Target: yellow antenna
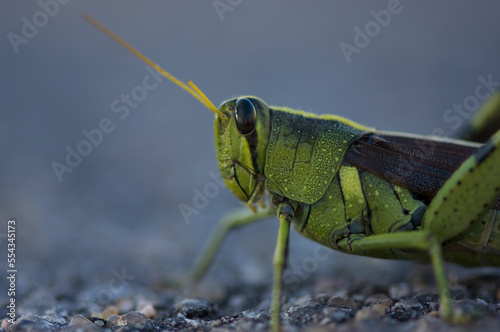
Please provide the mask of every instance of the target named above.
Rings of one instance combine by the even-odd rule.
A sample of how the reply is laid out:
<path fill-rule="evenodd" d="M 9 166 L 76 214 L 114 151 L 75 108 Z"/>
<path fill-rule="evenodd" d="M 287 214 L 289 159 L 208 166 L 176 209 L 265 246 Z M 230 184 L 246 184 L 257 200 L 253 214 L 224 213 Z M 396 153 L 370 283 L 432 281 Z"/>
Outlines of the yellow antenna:
<path fill-rule="evenodd" d="M 95 19 L 88 14 L 83 14 L 83 18 L 96 27 L 111 38 L 120 44 L 143 61 L 173 82 L 191 94 L 206 107 L 211 111 L 219 116 L 220 120 L 224 118 L 224 114 L 218 110 L 208 98 L 201 91 L 195 84 L 188 80 L 188 85 L 182 82 L 174 76 L 163 69 L 158 65 L 137 50 L 125 41 L 115 34 Z"/>

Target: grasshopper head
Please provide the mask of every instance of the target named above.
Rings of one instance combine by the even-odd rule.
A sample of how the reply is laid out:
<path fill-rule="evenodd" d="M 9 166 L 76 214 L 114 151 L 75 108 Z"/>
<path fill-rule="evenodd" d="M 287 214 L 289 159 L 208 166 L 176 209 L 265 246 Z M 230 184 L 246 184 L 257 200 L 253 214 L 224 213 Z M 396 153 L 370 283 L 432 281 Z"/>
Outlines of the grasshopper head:
<path fill-rule="evenodd" d="M 214 128 L 218 162 L 222 177 L 226 185 L 237 197 L 243 201 L 251 203 L 262 194 L 261 186 L 257 186 L 263 179 L 265 158 L 270 128 L 270 110 L 266 103 L 258 98 L 250 96 L 242 96 L 222 103 L 218 110 L 225 115 L 215 117 Z"/>

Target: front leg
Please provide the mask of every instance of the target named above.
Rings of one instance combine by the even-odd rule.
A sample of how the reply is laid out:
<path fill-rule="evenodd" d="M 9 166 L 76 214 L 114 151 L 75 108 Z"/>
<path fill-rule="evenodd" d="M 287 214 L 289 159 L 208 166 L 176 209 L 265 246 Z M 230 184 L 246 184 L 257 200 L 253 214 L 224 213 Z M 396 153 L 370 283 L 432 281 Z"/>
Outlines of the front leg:
<path fill-rule="evenodd" d="M 280 224 L 277 242 L 273 257 L 274 273 L 272 294 L 271 307 L 271 321 L 270 323 L 272 331 L 279 331 L 280 329 L 281 293 L 282 281 L 282 276 L 286 263 L 286 259 L 288 248 L 288 244 L 290 225 L 293 214 L 293 208 L 288 203 L 282 203 L 278 205 L 277 212 Z"/>
<path fill-rule="evenodd" d="M 213 233 L 209 236 L 209 240 L 202 252 L 202 253 L 190 274 L 191 280 L 198 281 L 205 273 L 216 253 L 223 241 L 227 233 L 231 230 L 244 225 L 261 220 L 271 215 L 273 211 L 272 205 L 267 208 L 254 213 L 247 208 L 241 208 L 231 212 L 224 216 L 218 223 Z"/>

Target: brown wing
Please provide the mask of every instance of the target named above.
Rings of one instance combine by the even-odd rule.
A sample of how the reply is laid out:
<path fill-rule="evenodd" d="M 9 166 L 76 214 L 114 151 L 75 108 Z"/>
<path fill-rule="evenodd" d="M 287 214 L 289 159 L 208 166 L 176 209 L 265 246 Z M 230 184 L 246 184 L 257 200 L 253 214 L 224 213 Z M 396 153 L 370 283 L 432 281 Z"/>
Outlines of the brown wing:
<path fill-rule="evenodd" d="M 481 145 L 479 144 L 456 140 L 439 139 L 393 132 L 386 132 L 378 131 L 362 137 L 351 145 L 345 156 L 344 161 L 350 165 L 371 173 L 391 182 L 406 188 L 416 195 L 425 202 L 429 203 L 451 174 Z M 500 209 L 500 199 L 495 204 L 493 208 Z"/>

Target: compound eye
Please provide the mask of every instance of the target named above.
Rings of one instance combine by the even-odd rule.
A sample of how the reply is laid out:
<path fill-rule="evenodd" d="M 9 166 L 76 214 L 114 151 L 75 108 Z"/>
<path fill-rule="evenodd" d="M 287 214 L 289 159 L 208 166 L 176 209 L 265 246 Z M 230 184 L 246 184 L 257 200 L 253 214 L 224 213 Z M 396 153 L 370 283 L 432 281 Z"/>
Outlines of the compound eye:
<path fill-rule="evenodd" d="M 236 100 L 235 110 L 235 114 L 236 126 L 238 130 L 241 135 L 247 135 L 251 134 L 254 130 L 256 125 L 256 110 L 254 106 L 250 100 L 245 98 Z"/>

